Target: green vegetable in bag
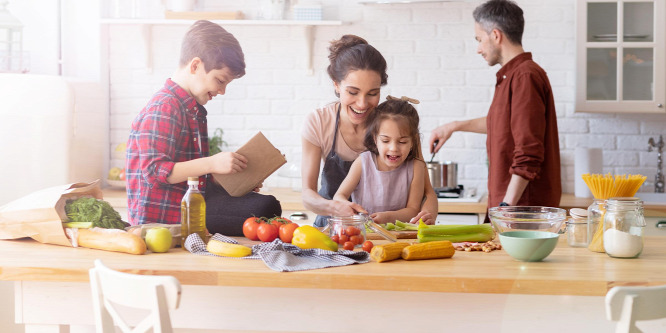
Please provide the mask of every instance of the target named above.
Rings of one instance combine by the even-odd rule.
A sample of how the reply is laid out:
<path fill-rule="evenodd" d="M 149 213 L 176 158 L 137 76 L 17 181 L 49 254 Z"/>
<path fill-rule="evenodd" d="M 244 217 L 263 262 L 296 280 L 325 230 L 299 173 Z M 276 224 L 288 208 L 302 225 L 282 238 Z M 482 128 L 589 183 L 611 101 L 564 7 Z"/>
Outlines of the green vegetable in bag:
<path fill-rule="evenodd" d="M 109 203 L 105 201 L 87 197 L 67 201 L 65 207 L 66 214 L 69 219 L 69 222 L 92 222 L 92 226 L 109 229 L 123 229 L 130 225 L 123 221 L 119 213 L 113 209 Z"/>

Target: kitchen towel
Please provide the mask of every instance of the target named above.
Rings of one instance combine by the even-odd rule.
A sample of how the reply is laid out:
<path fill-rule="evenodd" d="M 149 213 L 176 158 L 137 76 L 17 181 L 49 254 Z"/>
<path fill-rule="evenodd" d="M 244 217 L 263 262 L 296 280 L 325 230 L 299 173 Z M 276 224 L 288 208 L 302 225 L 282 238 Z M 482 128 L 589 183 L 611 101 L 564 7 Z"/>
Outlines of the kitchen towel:
<path fill-rule="evenodd" d="M 574 171 L 575 177 L 575 184 L 574 193 L 576 197 L 592 198 L 592 194 L 582 178 L 582 175 L 587 173 L 592 174 L 601 174 L 603 171 L 603 156 L 601 148 L 583 148 L 579 147 L 575 149 Z"/>
<path fill-rule="evenodd" d="M 267 266 L 273 270 L 283 272 L 307 270 L 322 268 L 348 265 L 358 263 L 365 263 L 369 262 L 369 254 L 364 251 L 360 251 L 340 250 L 335 252 L 319 249 L 301 249 L 294 245 L 282 242 L 279 238 L 271 242 L 263 243 L 252 246 L 252 255 L 236 259 L 262 259 Z M 190 234 L 185 241 L 185 248 L 192 253 L 201 255 L 216 256 L 206 250 L 206 245 L 198 234 Z M 212 239 L 235 244 L 239 244 L 235 239 L 217 233 L 210 238 Z"/>

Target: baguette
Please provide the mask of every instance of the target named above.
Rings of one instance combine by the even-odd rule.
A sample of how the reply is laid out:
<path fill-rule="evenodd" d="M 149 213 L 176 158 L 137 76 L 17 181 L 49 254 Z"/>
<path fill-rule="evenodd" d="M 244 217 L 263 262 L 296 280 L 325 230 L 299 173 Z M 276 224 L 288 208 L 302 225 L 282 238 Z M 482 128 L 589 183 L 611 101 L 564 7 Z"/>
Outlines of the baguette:
<path fill-rule="evenodd" d="M 93 228 L 91 229 L 78 229 L 78 233 L 77 240 L 78 246 L 109 251 L 120 252 L 132 254 L 144 254 L 147 249 L 146 244 L 141 237 L 127 232 L 123 230 L 98 228 Z"/>

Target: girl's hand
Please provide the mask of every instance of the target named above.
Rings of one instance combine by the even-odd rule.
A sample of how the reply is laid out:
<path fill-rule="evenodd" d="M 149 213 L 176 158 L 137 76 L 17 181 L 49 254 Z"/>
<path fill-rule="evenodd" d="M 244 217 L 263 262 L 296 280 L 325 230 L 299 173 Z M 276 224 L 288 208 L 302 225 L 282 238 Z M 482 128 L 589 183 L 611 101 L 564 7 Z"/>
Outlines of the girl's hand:
<path fill-rule="evenodd" d="M 224 174 L 231 174 L 236 173 L 241 171 L 247 167 L 247 159 L 243 156 L 234 152 L 221 152 L 210 157 L 212 161 L 211 169 L 211 173 Z"/>
<path fill-rule="evenodd" d="M 415 217 L 413 217 L 409 222 L 409 223 L 416 224 L 418 223 L 419 219 L 422 219 L 425 224 L 430 225 L 434 225 L 435 223 L 435 219 L 431 213 L 426 211 L 421 210 Z"/>
<path fill-rule="evenodd" d="M 260 190 L 263 186 L 263 183 L 258 184 L 252 191 L 255 192 L 260 192 Z"/>
<path fill-rule="evenodd" d="M 355 203 L 345 200 L 332 200 L 333 207 L 332 208 L 333 216 L 348 216 L 355 215 L 359 213 L 363 213 L 367 214 L 367 211 L 361 206 Z"/>
<path fill-rule="evenodd" d="M 395 219 L 392 220 L 388 215 L 388 214 L 384 212 L 380 212 L 378 213 L 374 213 L 369 216 L 372 218 L 373 222 L 380 224 L 385 224 L 391 222 L 395 222 Z"/>

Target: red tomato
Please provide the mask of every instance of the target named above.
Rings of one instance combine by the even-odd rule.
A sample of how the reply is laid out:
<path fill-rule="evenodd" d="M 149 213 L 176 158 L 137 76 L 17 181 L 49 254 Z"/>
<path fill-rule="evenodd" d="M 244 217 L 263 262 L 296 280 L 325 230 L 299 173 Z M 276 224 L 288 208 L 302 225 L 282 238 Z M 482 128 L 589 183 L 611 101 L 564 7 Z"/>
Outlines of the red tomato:
<path fill-rule="evenodd" d="M 349 241 L 350 241 L 355 244 L 359 244 L 359 245 L 363 243 L 363 237 L 359 235 L 354 235 L 350 237 Z"/>
<path fill-rule="evenodd" d="M 257 231 L 257 235 L 259 239 L 260 240 L 264 242 L 271 242 L 277 238 L 279 233 L 278 229 L 274 224 L 266 223 L 261 223 L 258 228 Z"/>
<path fill-rule="evenodd" d="M 360 230 L 357 228 L 353 226 L 348 226 L 346 229 L 346 234 L 351 237 L 351 236 L 360 234 Z"/>
<path fill-rule="evenodd" d="M 251 218 L 246 219 L 244 223 L 243 224 L 243 233 L 245 237 L 249 239 L 254 241 L 259 240 L 258 236 L 257 235 L 257 230 L 260 224 L 261 219 L 256 217 L 249 217 Z"/>
<path fill-rule="evenodd" d="M 333 235 L 331 238 L 333 241 L 339 244 L 339 236 L 337 235 Z"/>
<path fill-rule="evenodd" d="M 367 252 L 370 252 L 374 245 L 371 241 L 367 240 L 369 241 L 365 241 L 362 246 L 362 249 Z"/>
<path fill-rule="evenodd" d="M 353 250 L 355 245 L 355 244 L 349 241 L 348 241 L 344 243 L 343 248 L 343 249 L 348 250 Z"/>
<path fill-rule="evenodd" d="M 349 240 L 349 237 L 347 235 L 343 234 L 339 235 L 339 244 L 343 244 Z"/>
<path fill-rule="evenodd" d="M 289 223 L 285 224 L 282 224 L 279 228 L 279 237 L 283 242 L 287 243 L 291 243 L 295 229 L 299 227 L 300 226 L 296 223 Z"/>
<path fill-rule="evenodd" d="M 123 168 L 120 172 L 118 176 L 119 180 L 126 180 L 126 175 L 125 168 Z"/>

